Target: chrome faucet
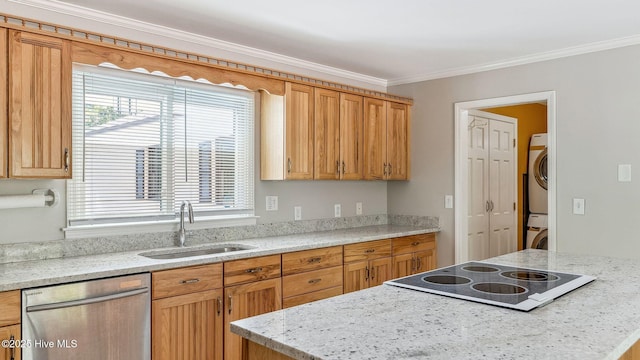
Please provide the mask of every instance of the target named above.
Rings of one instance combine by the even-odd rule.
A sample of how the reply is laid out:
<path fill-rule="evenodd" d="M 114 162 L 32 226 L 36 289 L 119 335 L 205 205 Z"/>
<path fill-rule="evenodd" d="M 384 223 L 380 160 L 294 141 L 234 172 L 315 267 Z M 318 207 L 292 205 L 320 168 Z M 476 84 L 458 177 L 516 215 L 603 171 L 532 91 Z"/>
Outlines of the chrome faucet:
<path fill-rule="evenodd" d="M 185 207 L 188 206 L 188 215 L 189 223 L 194 223 L 193 209 L 190 201 L 182 201 L 180 209 L 180 217 L 179 240 L 179 246 L 184 248 L 185 244 L 186 234 L 184 224 Z"/>

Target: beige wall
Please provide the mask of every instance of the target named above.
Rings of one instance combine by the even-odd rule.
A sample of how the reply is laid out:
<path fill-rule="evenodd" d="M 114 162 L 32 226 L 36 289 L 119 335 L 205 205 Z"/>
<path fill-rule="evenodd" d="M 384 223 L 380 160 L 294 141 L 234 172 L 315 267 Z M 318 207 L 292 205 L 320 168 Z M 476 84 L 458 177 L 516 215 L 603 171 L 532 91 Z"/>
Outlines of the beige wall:
<path fill-rule="evenodd" d="M 388 208 L 390 213 L 439 216 L 442 230 L 439 236 L 439 265 L 451 264 L 454 260 L 454 211 L 443 207 L 444 194 L 454 194 L 454 103 L 459 102 L 552 90 L 556 91 L 557 113 L 557 245 L 559 251 L 640 258 L 640 244 L 635 226 L 640 218 L 640 182 L 636 179 L 629 183 L 617 183 L 617 164 L 626 163 L 638 165 L 640 154 L 640 109 L 637 105 L 640 94 L 640 45 L 481 73 L 392 87 L 389 91 L 414 98 L 412 132 L 412 181 L 405 183 L 391 183 L 388 187 Z M 586 214 L 582 216 L 572 214 L 572 198 L 586 198 Z"/>
<path fill-rule="evenodd" d="M 523 174 L 528 173 L 528 151 L 530 138 L 534 134 L 547 132 L 547 106 L 535 103 L 529 104 L 481 109 L 484 111 L 506 116 L 512 117 L 517 119 L 518 145 L 517 151 L 518 161 L 518 225 L 518 248 L 520 251 L 523 247 L 524 228 L 526 228 L 527 220 L 524 218 L 525 194 L 523 190 Z"/>

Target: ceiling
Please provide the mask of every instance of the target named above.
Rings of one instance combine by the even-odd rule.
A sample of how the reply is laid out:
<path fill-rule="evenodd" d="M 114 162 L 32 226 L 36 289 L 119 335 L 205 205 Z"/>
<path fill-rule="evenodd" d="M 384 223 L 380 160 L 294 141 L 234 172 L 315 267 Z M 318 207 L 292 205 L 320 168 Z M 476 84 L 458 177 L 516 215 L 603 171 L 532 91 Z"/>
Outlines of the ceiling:
<path fill-rule="evenodd" d="M 256 49 L 380 79 L 391 85 L 479 71 L 633 44 L 640 43 L 640 2 L 631 0 L 547 0 L 525 1 L 503 0 L 405 0 L 394 2 L 375 0 L 328 0 L 311 2 L 302 0 L 148 0 L 142 1 L 120 0 L 67 0 L 63 2 L 52 0 L 40 0 L 40 3 L 73 5 L 225 41 Z"/>

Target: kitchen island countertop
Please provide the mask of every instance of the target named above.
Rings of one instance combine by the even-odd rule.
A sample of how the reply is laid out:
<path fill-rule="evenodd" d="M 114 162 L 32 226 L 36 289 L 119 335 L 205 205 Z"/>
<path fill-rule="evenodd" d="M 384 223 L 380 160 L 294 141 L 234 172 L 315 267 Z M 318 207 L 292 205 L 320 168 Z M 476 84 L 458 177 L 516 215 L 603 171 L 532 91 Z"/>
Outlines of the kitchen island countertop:
<path fill-rule="evenodd" d="M 593 256 L 575 255 L 537 250 L 526 250 L 486 260 L 494 263 L 596 276 L 596 280 L 555 300 L 546 306 L 525 312 L 384 285 L 238 321 L 232 323 L 232 331 L 258 344 L 297 359 L 329 360 L 366 359 L 372 360 L 431 359 L 571 359 L 590 360 L 617 359 L 640 338 L 640 261 Z"/>

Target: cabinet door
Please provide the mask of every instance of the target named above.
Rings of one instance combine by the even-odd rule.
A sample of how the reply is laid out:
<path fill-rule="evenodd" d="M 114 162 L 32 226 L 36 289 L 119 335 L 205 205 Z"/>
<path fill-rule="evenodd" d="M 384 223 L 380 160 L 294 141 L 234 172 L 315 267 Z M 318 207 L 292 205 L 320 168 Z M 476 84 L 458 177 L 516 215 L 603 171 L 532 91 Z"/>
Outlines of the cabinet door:
<path fill-rule="evenodd" d="M 372 180 L 373 179 L 384 179 L 386 176 L 386 151 L 387 147 L 386 142 L 387 137 L 386 120 L 386 102 L 378 99 L 364 98 L 364 165 L 364 179 Z"/>
<path fill-rule="evenodd" d="M 386 258 L 381 258 L 369 261 L 369 287 L 377 286 L 382 284 L 383 282 L 391 279 L 392 269 L 392 260 L 391 256 Z"/>
<path fill-rule="evenodd" d="M 415 273 L 418 273 L 436 269 L 437 265 L 436 258 L 436 253 L 435 248 L 431 250 L 422 251 L 414 253 L 414 257 L 416 260 L 416 269 Z"/>
<path fill-rule="evenodd" d="M 70 45 L 69 41 L 50 37 L 11 30 L 9 44 L 9 94 L 10 124 L 9 138 L 10 146 L 10 158 L 9 177 L 46 178 L 71 178 L 71 72 Z"/>
<path fill-rule="evenodd" d="M 416 261 L 412 253 L 405 254 L 397 255 L 393 257 L 393 271 L 392 275 L 394 279 L 395 278 L 404 277 L 413 274 L 416 267 Z"/>
<path fill-rule="evenodd" d="M 341 178 L 348 180 L 358 180 L 364 178 L 362 173 L 363 167 L 363 97 L 355 95 L 340 93 L 340 142 Z"/>
<path fill-rule="evenodd" d="M 340 119 L 340 96 L 338 92 L 316 88 L 314 105 L 315 109 L 314 124 L 315 149 L 314 154 L 314 179 L 338 179 L 341 173 L 340 158 Z"/>
<path fill-rule="evenodd" d="M 368 261 L 362 261 L 358 262 L 350 263 L 344 265 L 344 293 L 347 293 L 364 289 L 368 287 Z"/>
<path fill-rule="evenodd" d="M 152 354 L 153 360 L 201 360 L 206 359 L 221 360 L 223 353 L 223 343 L 222 288 L 185 295 L 177 296 L 152 301 Z"/>
<path fill-rule="evenodd" d="M 7 85 L 0 86 L 0 109 L 3 109 L 0 112 L 0 178 L 7 178 L 8 154 L 8 135 L 7 110 L 8 104 Z M 0 28 L 0 84 L 7 84 L 7 53 L 8 49 L 7 44 L 7 37 L 8 31 L 4 28 Z"/>
<path fill-rule="evenodd" d="M 225 288 L 226 309 L 225 314 L 225 325 L 224 344 L 225 360 L 242 360 L 242 337 L 235 334 L 230 331 L 230 323 L 233 321 L 274 311 L 282 308 L 282 301 L 281 278 L 277 278 L 245 284 Z"/>
<path fill-rule="evenodd" d="M 391 180 L 406 180 L 408 177 L 409 153 L 408 138 L 409 132 L 408 109 L 407 105 L 389 102 L 387 109 L 387 161 L 388 165 L 387 172 L 387 178 Z"/>
<path fill-rule="evenodd" d="M 20 325 L 14 325 L 12 326 L 0 327 L 0 340 L 19 340 L 21 333 Z M 21 355 L 20 348 L 9 348 L 4 346 L 0 348 L 0 360 L 17 360 L 21 359 Z"/>
<path fill-rule="evenodd" d="M 286 121 L 285 153 L 286 179 L 313 179 L 313 106 L 314 100 L 312 87 L 298 84 L 286 83 L 285 92 L 285 115 Z"/>

